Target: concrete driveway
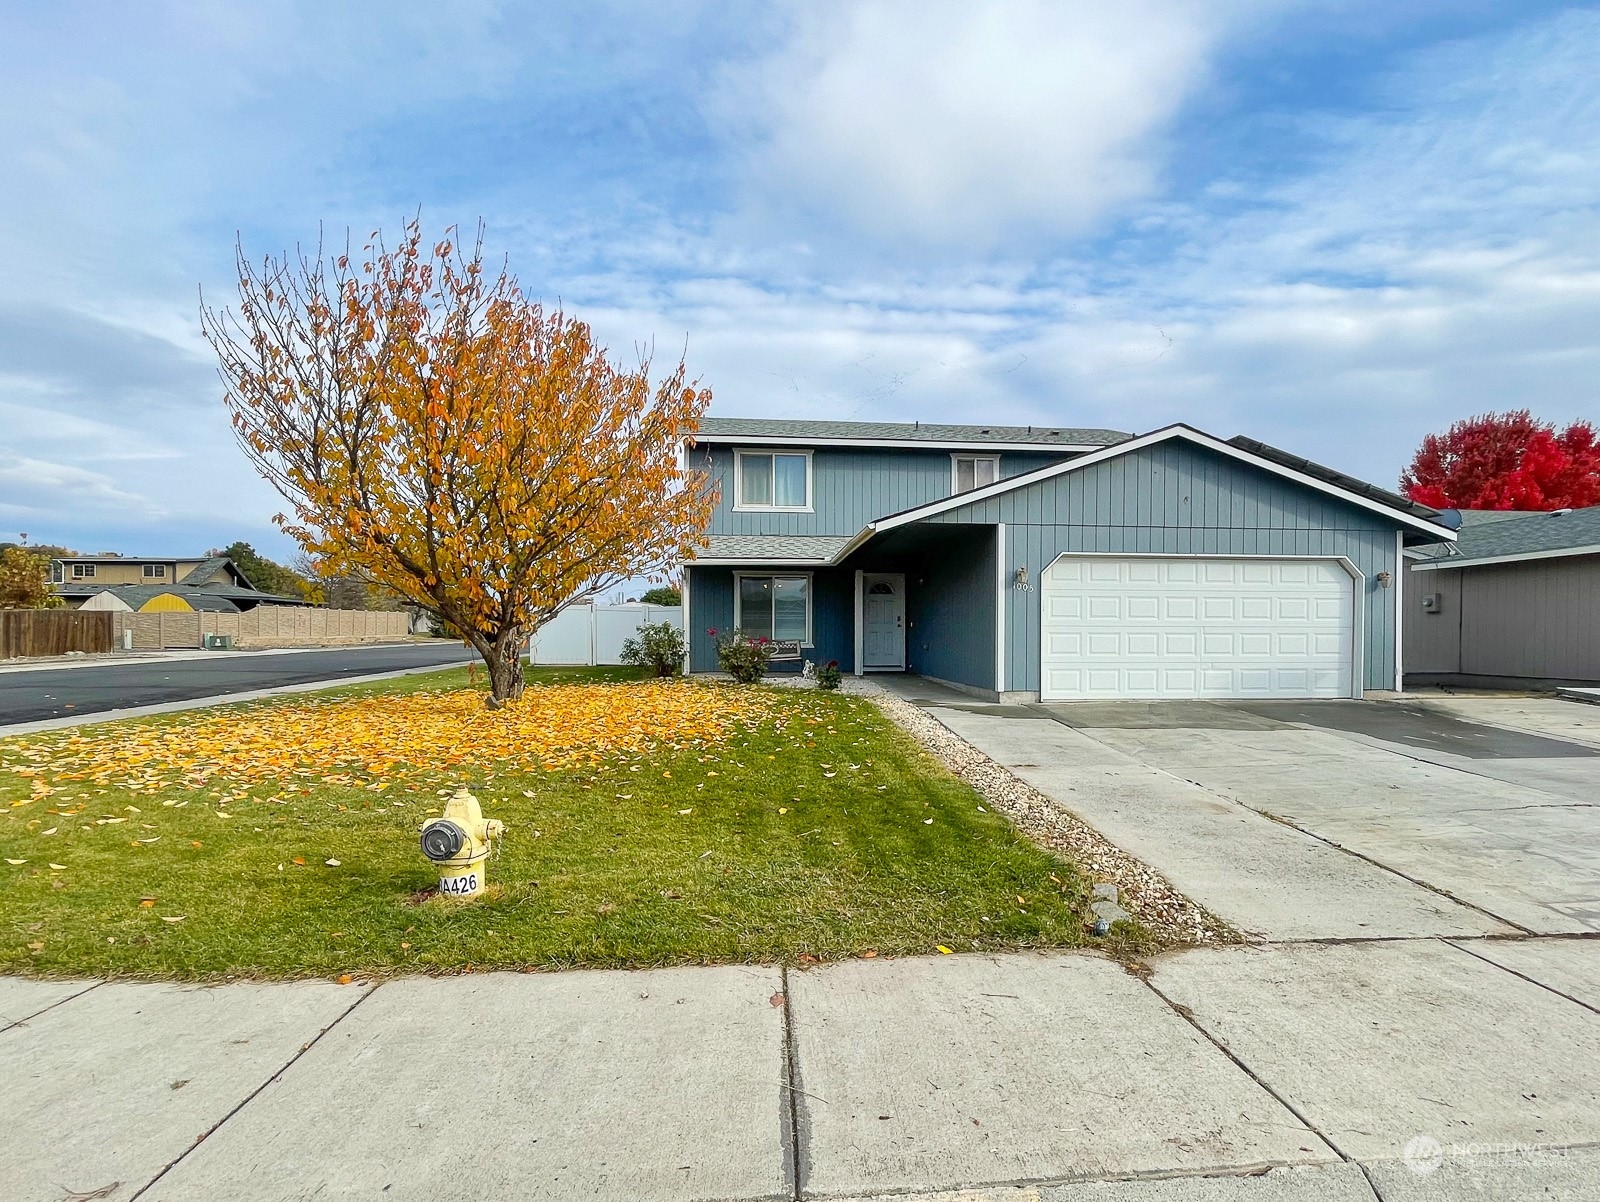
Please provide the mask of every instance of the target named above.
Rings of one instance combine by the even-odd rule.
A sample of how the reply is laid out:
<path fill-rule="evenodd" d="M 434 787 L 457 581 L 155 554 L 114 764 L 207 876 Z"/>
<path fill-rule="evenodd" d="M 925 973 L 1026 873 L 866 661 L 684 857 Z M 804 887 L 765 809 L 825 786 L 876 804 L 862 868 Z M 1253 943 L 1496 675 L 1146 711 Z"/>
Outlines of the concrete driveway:
<path fill-rule="evenodd" d="M 1047 706 L 936 708 L 930 712 L 976 746 L 1168 876 L 1175 885 L 1247 933 L 1269 940 L 1588 933 L 1600 931 L 1600 707 L 1542 698 L 1432 698 L 1406 701 L 1079 703 Z"/>

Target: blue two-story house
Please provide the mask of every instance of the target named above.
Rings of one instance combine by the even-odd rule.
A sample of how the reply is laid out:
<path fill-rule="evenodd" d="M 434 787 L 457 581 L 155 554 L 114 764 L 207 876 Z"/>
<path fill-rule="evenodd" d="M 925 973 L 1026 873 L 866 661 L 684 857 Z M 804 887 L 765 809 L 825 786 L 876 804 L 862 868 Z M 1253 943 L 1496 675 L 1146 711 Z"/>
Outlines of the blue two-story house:
<path fill-rule="evenodd" d="M 690 671 L 717 670 L 714 630 L 800 643 L 805 660 L 837 661 L 846 673 L 913 672 L 988 698 L 1047 701 L 1092 698 L 1361 697 L 1365 690 L 1398 689 L 1402 548 L 1455 539 L 1450 516 L 1247 438 L 1222 440 L 1180 424 L 1137 437 L 1113 430 L 712 418 L 684 443 L 685 466 L 708 473 L 719 495 L 704 547 L 682 570 Z"/>

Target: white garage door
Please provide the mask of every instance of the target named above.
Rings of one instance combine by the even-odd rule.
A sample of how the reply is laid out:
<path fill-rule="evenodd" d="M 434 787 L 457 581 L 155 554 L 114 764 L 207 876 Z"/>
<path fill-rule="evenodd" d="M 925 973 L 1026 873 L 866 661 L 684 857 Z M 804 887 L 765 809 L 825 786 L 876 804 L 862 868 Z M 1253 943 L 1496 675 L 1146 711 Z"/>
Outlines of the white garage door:
<path fill-rule="evenodd" d="M 1248 698 L 1294 698 L 1351 696 L 1354 580 L 1337 562 L 1314 559 L 1263 559 L 1119 557 L 1090 556 L 1057 560 L 1042 576 L 1042 699 L 1231 697 Z"/>

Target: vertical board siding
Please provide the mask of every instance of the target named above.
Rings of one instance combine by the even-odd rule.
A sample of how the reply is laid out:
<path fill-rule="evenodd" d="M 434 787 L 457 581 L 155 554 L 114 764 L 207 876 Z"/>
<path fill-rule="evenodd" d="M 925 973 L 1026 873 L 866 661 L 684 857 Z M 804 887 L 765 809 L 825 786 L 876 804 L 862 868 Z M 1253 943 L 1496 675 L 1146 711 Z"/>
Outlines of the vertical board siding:
<path fill-rule="evenodd" d="M 1462 611 L 1461 579 L 1463 574 L 1460 570 L 1416 571 L 1409 567 L 1403 598 L 1403 672 L 1408 673 L 1459 674 L 1462 670 Z M 1442 601 L 1438 611 L 1432 614 L 1422 608 L 1423 596 L 1437 593 Z"/>
<path fill-rule="evenodd" d="M 1174 441 L 1156 445 L 935 516 L 929 522 L 1008 524 L 1008 569 L 1027 568 L 1027 589 L 1010 588 L 1006 597 L 1007 689 L 1037 692 L 1040 686 L 1040 574 L 1062 553 L 1347 557 L 1364 577 L 1358 584 L 1365 626 L 1365 689 L 1393 688 L 1395 641 L 1393 593 L 1379 584 L 1378 573 L 1397 571 L 1395 522 L 1207 449 Z"/>
<path fill-rule="evenodd" d="M 1460 670 L 1463 674 L 1565 680 L 1600 680 L 1600 556 L 1541 560 L 1421 574 L 1460 577 Z"/>
<path fill-rule="evenodd" d="M 708 469 L 720 493 L 707 533 L 715 535 L 853 535 L 875 519 L 950 496 L 953 476 L 949 451 L 854 448 L 817 448 L 812 455 L 813 489 L 812 512 L 734 512 L 733 449 L 718 446 L 689 452 L 689 465 Z M 1072 457 L 1055 452 L 1000 452 L 1000 474 L 1006 478 Z"/>
<path fill-rule="evenodd" d="M 838 569 L 825 569 L 812 571 L 812 646 L 802 649 L 803 659 L 824 662 L 838 660 L 842 671 L 854 672 L 854 572 Z M 690 671 L 697 672 L 718 672 L 715 639 L 708 631 L 731 632 L 734 618 L 733 591 L 735 569 L 722 567 L 690 567 L 686 569 L 689 575 L 691 629 L 686 632 L 690 648 Z M 797 665 L 776 665 L 775 671 L 797 670 Z M 750 568 L 750 572 L 768 570 L 782 574 L 791 570 Z"/>
<path fill-rule="evenodd" d="M 907 649 L 908 671 L 985 689 L 995 689 L 995 632 L 996 610 L 995 527 L 972 527 L 958 544 L 923 562 L 907 576 Z"/>

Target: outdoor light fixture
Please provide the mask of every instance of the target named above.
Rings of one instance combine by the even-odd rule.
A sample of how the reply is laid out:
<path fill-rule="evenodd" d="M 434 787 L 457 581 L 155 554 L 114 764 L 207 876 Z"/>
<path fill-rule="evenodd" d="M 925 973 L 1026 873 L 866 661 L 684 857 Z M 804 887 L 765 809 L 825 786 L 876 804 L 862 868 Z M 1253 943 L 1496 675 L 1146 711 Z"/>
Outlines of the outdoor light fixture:
<path fill-rule="evenodd" d="M 1392 576 L 1390 572 L 1386 571 L 1380 571 L 1376 577 L 1381 586 L 1386 589 L 1391 586 Z"/>
<path fill-rule="evenodd" d="M 1015 568 L 1014 579 L 1014 586 L 1019 590 L 1025 590 L 1029 588 L 1028 579 L 1028 569 L 1026 565 L 1022 565 Z"/>

